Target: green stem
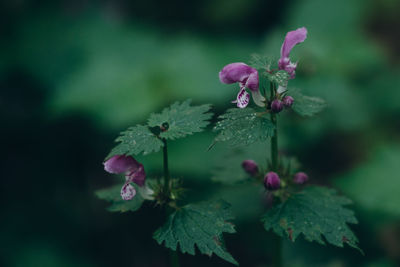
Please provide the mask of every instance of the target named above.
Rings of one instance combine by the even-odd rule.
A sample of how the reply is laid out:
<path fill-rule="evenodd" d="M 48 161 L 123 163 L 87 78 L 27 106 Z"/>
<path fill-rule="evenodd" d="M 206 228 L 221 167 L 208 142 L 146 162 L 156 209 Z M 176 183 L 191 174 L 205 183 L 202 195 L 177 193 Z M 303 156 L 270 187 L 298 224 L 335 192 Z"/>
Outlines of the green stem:
<path fill-rule="evenodd" d="M 164 145 L 163 148 L 163 157 L 164 177 L 164 183 L 163 194 L 167 201 L 169 201 L 170 197 L 170 177 L 168 161 L 168 154 L 167 141 L 166 139 L 162 139 Z M 173 267 L 180 267 L 179 258 L 179 256 L 177 251 L 169 250 L 170 266 Z M 168 217 L 169 216 L 171 212 L 171 208 L 167 206 L 166 209 L 166 217 Z"/>
<path fill-rule="evenodd" d="M 272 166 L 271 166 L 273 171 L 276 172 L 278 171 L 278 136 L 277 123 L 277 119 L 276 114 L 272 113 L 271 114 L 271 121 L 274 125 L 275 127 L 273 135 L 271 138 L 271 162 Z"/>
<path fill-rule="evenodd" d="M 277 115 L 271 111 L 270 115 L 271 121 L 275 127 L 274 130 L 273 136 L 271 138 L 271 151 L 270 149 L 271 157 L 271 165 L 272 171 L 277 172 L 278 170 L 278 134 Z M 274 267 L 281 267 L 282 265 L 282 241 L 281 237 L 276 235 L 275 238 L 275 252 L 273 256 L 273 263 Z M 270 102 L 272 102 L 276 95 L 276 90 L 274 85 L 271 81 L 270 86 L 270 94 L 271 92 Z"/>
<path fill-rule="evenodd" d="M 163 150 L 163 158 L 164 176 L 164 185 L 163 192 L 169 199 L 169 190 L 170 176 L 168 162 L 168 152 L 167 143 L 166 139 L 162 139 L 163 143 L 164 143 Z"/>

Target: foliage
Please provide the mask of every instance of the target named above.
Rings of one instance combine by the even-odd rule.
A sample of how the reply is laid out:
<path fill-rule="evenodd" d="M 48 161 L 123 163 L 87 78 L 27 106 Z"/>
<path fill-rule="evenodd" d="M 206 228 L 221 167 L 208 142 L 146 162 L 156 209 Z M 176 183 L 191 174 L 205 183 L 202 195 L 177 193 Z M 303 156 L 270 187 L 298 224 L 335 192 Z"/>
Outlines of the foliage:
<path fill-rule="evenodd" d="M 220 121 L 214 126 L 214 131 L 219 132 L 213 142 L 225 141 L 229 141 L 232 146 L 246 146 L 259 141 L 267 141 L 273 134 L 274 126 L 270 120 L 266 118 L 266 114 L 258 114 L 254 109 L 250 108 L 240 109 L 237 108 L 227 109 L 227 112 L 219 117 Z"/>
<path fill-rule="evenodd" d="M 394 218 L 398 218 L 400 215 L 400 209 L 399 205 L 400 201 L 400 181 L 397 174 L 400 174 L 400 167 L 399 163 L 400 153 L 400 148 L 397 144 L 391 146 L 387 146 L 374 151 L 371 158 L 366 162 L 355 168 L 345 175 L 342 175 L 339 179 L 335 180 L 335 184 L 345 193 L 350 196 L 360 205 L 364 208 L 374 212 L 374 213 L 378 212 L 393 216 Z"/>
<path fill-rule="evenodd" d="M 326 244 L 322 237 L 323 235 L 327 242 L 333 245 L 340 247 L 345 243 L 361 251 L 358 246 L 358 240 L 347 224 L 349 223 L 354 224 L 358 223 L 352 211 L 342 206 L 350 204 L 350 200 L 342 196 L 338 196 L 335 190 L 322 187 L 310 186 L 299 192 L 292 195 L 284 202 L 271 208 L 263 217 L 265 230 L 272 230 L 280 236 L 287 236 L 293 243 L 299 235 L 303 234 L 305 239 L 309 241 L 315 241 L 322 245 Z"/>
<path fill-rule="evenodd" d="M 312 116 L 320 112 L 326 107 L 326 103 L 323 99 L 316 97 L 306 96 L 301 93 L 299 89 L 290 89 L 288 94 L 294 98 L 294 102 L 292 106 L 292 109 L 297 113 L 302 116 Z"/>
<path fill-rule="evenodd" d="M 98 190 L 96 193 L 97 197 L 106 201 L 111 202 L 111 205 L 106 209 L 112 212 L 118 212 L 137 211 L 142 205 L 144 201 L 143 197 L 138 193 L 135 196 L 132 200 L 127 201 L 122 199 L 120 193 L 122 185 L 121 183 L 120 185 L 116 185 L 106 189 Z M 137 191 L 138 191 L 137 185 L 134 185 Z"/>
<path fill-rule="evenodd" d="M 120 136 L 115 141 L 121 143 L 115 146 L 107 157 L 109 158 L 115 155 L 130 155 L 132 156 L 137 155 L 143 152 L 144 155 L 154 152 L 158 152 L 163 145 L 162 141 L 150 131 L 148 127 L 142 125 L 138 125 L 133 127 L 128 128 L 128 130 L 121 132 Z"/>
<path fill-rule="evenodd" d="M 290 77 L 288 73 L 284 70 L 280 70 L 274 73 L 265 72 L 264 75 L 272 82 L 276 83 L 281 86 L 287 86 L 288 81 Z"/>
<path fill-rule="evenodd" d="M 152 114 L 148 120 L 148 124 L 150 127 L 161 126 L 165 124 L 168 128 L 160 133 L 160 138 L 173 139 L 181 138 L 194 133 L 203 131 L 205 127 L 209 124 L 208 120 L 212 117 L 212 113 L 207 112 L 212 108 L 209 104 L 197 106 L 190 106 L 192 100 L 187 100 L 181 103 L 176 102 L 169 107 L 164 109 L 161 113 L 157 114 Z"/>
<path fill-rule="evenodd" d="M 180 250 L 184 253 L 195 254 L 195 245 L 199 249 L 201 253 L 211 256 L 213 253 L 225 260 L 234 264 L 238 265 L 237 261 L 232 257 L 230 253 L 226 250 L 222 236 L 223 232 L 231 233 L 235 233 L 234 225 L 227 221 L 233 218 L 230 213 L 230 205 L 222 201 L 215 202 L 205 202 L 198 204 L 189 204 L 177 210 L 168 217 L 168 221 L 154 233 L 154 237 L 160 245 L 165 241 L 165 246 L 175 251 L 179 242 Z"/>

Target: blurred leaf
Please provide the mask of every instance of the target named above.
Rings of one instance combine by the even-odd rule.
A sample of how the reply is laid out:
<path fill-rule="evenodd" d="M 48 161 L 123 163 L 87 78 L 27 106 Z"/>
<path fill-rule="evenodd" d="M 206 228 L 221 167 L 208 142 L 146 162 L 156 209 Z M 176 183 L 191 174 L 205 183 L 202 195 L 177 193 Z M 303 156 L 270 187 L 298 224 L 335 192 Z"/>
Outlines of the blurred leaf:
<path fill-rule="evenodd" d="M 169 107 L 164 109 L 160 114 L 152 114 L 149 119 L 148 123 L 151 128 L 156 126 L 163 127 L 163 124 L 168 124 L 167 129 L 159 134 L 163 138 L 170 139 L 174 139 L 181 138 L 194 133 L 203 131 L 205 127 L 209 124 L 208 120 L 212 117 L 212 113 L 207 112 L 212 108 L 209 104 L 198 106 L 190 106 L 192 100 L 187 100 L 181 103 L 176 102 Z"/>
<path fill-rule="evenodd" d="M 230 213 L 230 205 L 222 200 L 215 202 L 205 202 L 198 204 L 189 204 L 179 209 L 169 216 L 167 222 L 155 232 L 153 237 L 161 245 L 165 240 L 165 246 L 176 251 L 179 242 L 182 253 L 195 254 L 195 244 L 201 253 L 211 256 L 213 253 L 225 260 L 238 266 L 237 261 L 226 250 L 222 236 L 223 232 L 231 233 L 235 233 L 234 225 L 227 220 L 233 219 Z"/>
<path fill-rule="evenodd" d="M 300 115 L 305 116 L 311 116 L 316 114 L 320 112 L 326 107 L 326 103 L 323 99 L 316 97 L 312 97 L 303 95 L 300 91 L 299 89 L 289 89 L 288 94 L 294 98 L 294 102 L 292 106 L 293 110 Z"/>
<path fill-rule="evenodd" d="M 338 179 L 335 180 L 335 184 L 348 195 L 358 204 L 369 210 L 383 212 L 397 217 L 400 216 L 400 181 L 399 177 L 400 169 L 399 161 L 400 157 L 400 147 L 396 145 L 381 148 L 373 153 L 371 159 Z"/>
<path fill-rule="evenodd" d="M 309 241 L 315 241 L 325 246 L 325 242 L 322 237 L 323 235 L 327 242 L 338 247 L 343 247 L 344 242 L 362 252 L 358 245 L 358 240 L 347 224 L 349 223 L 356 224 L 358 223 L 352 211 L 342 206 L 351 204 L 350 200 L 342 196 L 338 196 L 335 190 L 323 187 L 311 186 L 291 196 L 284 202 L 272 208 L 263 216 L 264 226 L 267 231 L 271 229 L 280 236 L 287 236 L 293 243 L 299 235 L 303 234 L 305 239 Z"/>
<path fill-rule="evenodd" d="M 130 155 L 132 156 L 137 155 L 143 152 L 144 155 L 154 152 L 158 152 L 163 145 L 162 141 L 151 132 L 147 126 L 137 125 L 138 126 L 130 127 L 127 131 L 121 132 L 120 136 L 115 141 L 121 143 L 116 146 L 112 150 L 106 158 L 107 159 L 115 155 Z"/>
<path fill-rule="evenodd" d="M 270 70 L 271 65 L 273 60 L 270 57 L 264 56 L 257 54 L 252 54 L 251 57 L 250 62 L 250 66 L 256 69 L 260 72 L 265 72 L 266 70 Z"/>
<path fill-rule="evenodd" d="M 246 146 L 256 142 L 269 140 L 267 139 L 273 135 L 274 126 L 270 120 L 256 113 L 254 109 L 250 108 L 239 109 L 239 108 L 227 109 L 227 112 L 219 117 L 220 121 L 219 120 L 213 130 L 219 133 L 214 140 L 214 142 L 229 141 L 232 146 Z"/>
<path fill-rule="evenodd" d="M 121 194 L 120 194 L 123 184 L 119 184 L 121 185 L 116 185 L 106 189 L 98 190 L 96 193 L 97 197 L 101 199 L 106 201 L 111 202 L 111 204 L 107 209 L 108 211 L 115 212 L 120 212 L 135 211 L 139 209 L 142 205 L 144 201 L 144 200 L 141 195 L 137 193 L 132 200 L 130 200 L 126 201 L 121 198 Z M 137 185 L 132 185 L 134 186 L 137 191 L 138 189 Z"/>
<path fill-rule="evenodd" d="M 223 156 L 224 157 L 216 161 L 216 165 L 212 172 L 213 175 L 212 178 L 213 181 L 228 184 L 234 184 L 249 178 L 249 175 L 245 173 L 241 165 L 244 159 L 243 157 L 243 153 L 238 152 L 236 153 L 234 152 Z"/>

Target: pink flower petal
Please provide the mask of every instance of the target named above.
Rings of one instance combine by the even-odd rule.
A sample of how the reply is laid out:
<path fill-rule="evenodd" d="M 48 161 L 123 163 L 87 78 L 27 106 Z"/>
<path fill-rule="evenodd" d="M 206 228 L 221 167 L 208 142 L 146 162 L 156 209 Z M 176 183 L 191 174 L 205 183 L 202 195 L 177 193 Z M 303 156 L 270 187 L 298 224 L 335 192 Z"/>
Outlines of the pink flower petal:
<path fill-rule="evenodd" d="M 133 170 L 138 168 L 139 164 L 134 158 L 130 156 L 121 155 L 117 155 L 112 157 L 105 162 L 102 164 L 104 164 L 104 168 L 107 172 L 115 174 L 125 173 L 129 171 L 133 171 Z"/>
<path fill-rule="evenodd" d="M 130 184 L 129 183 L 125 183 L 121 190 L 121 196 L 123 200 L 130 200 L 136 195 L 136 191 L 134 187 Z"/>
<path fill-rule="evenodd" d="M 236 103 L 238 108 L 245 108 L 249 103 L 250 96 L 249 95 L 244 88 L 245 87 L 242 87 L 237 96 L 237 100 L 233 101 L 233 103 Z"/>

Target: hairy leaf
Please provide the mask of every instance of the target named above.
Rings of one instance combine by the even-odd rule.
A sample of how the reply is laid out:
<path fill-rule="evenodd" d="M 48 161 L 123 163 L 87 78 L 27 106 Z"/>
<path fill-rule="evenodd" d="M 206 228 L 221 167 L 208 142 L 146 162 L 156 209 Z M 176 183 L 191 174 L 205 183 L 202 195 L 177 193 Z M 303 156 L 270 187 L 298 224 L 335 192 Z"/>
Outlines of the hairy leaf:
<path fill-rule="evenodd" d="M 288 73 L 284 70 L 280 70 L 274 73 L 265 72 L 266 77 L 272 82 L 276 83 L 281 86 L 287 86 L 288 81 L 290 77 Z"/>
<path fill-rule="evenodd" d="M 164 109 L 161 113 L 157 114 L 152 114 L 148 121 L 148 125 L 151 127 L 159 126 L 164 128 L 160 135 L 163 138 L 170 139 L 174 139 L 183 137 L 194 133 L 203 131 L 205 127 L 209 124 L 208 120 L 212 117 L 212 113 L 208 112 L 212 106 L 208 104 L 197 106 L 190 106 L 192 100 L 187 100 L 181 103 L 177 101 L 169 107 Z"/>
<path fill-rule="evenodd" d="M 290 89 L 288 93 L 288 95 L 292 96 L 294 98 L 294 102 L 292 106 L 292 109 L 297 113 L 302 116 L 311 116 L 316 114 L 320 112 L 327 106 L 325 100 L 321 99 L 322 98 L 306 96 L 301 93 L 299 89 Z"/>
<path fill-rule="evenodd" d="M 145 200 L 143 198 L 138 192 L 132 200 L 130 200 L 126 201 L 121 198 L 120 192 L 123 184 L 119 184 L 121 185 L 116 185 L 109 188 L 96 191 L 96 194 L 98 198 L 111 202 L 111 205 L 106 209 L 112 212 L 120 212 L 135 211 L 139 209 Z M 137 186 L 133 185 L 136 189 L 137 190 L 138 190 Z"/>
<path fill-rule="evenodd" d="M 263 216 L 264 226 L 266 230 L 272 230 L 280 236 L 287 236 L 293 243 L 299 235 L 303 234 L 305 239 L 309 241 L 315 241 L 324 246 L 325 242 L 322 237 L 323 235 L 326 241 L 331 244 L 340 247 L 345 243 L 361 251 L 358 245 L 358 240 L 347 224 L 358 224 L 357 220 L 354 215 L 353 211 L 344 207 L 345 205 L 352 204 L 350 200 L 342 196 L 338 196 L 335 190 L 322 187 L 312 186 L 304 189 L 304 190 L 289 197 L 285 202 L 273 207 Z"/>
<path fill-rule="evenodd" d="M 228 109 L 227 112 L 219 117 L 220 121 L 219 120 L 213 130 L 219 133 L 213 142 L 224 141 L 229 141 L 232 146 L 246 146 L 259 141 L 264 141 L 273 135 L 274 125 L 269 119 L 262 115 L 257 114 L 252 108 L 238 109 L 240 108 L 235 108 L 231 109 Z"/>
<path fill-rule="evenodd" d="M 195 254 L 195 245 L 201 253 L 210 256 L 214 254 L 229 262 L 238 265 L 236 261 L 226 249 L 224 243 L 222 234 L 225 232 L 230 233 L 235 233 L 234 225 L 227 221 L 233 218 L 230 213 L 230 205 L 222 200 L 215 202 L 205 202 L 198 204 L 189 204 L 177 210 L 169 216 L 166 223 L 154 233 L 153 238 L 160 244 L 164 243 L 166 247 L 176 251 L 179 243 L 180 249 L 182 253 Z"/>
<path fill-rule="evenodd" d="M 106 158 L 107 159 L 115 155 L 130 155 L 132 156 L 137 155 L 143 152 L 144 155 L 154 152 L 158 152 L 163 145 L 162 141 L 151 132 L 147 126 L 139 125 L 132 127 L 128 128 L 128 130 L 121 132 L 120 136 L 115 141 L 121 143 L 116 146 L 112 150 Z"/>

